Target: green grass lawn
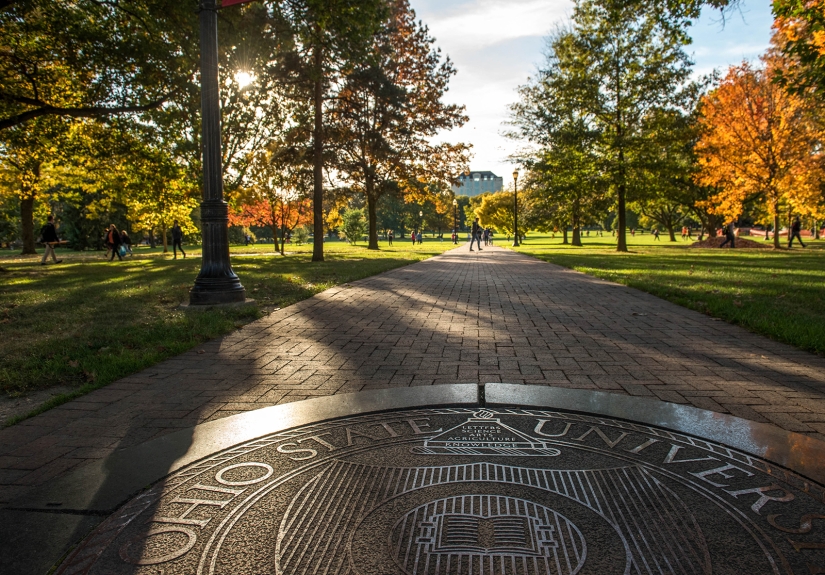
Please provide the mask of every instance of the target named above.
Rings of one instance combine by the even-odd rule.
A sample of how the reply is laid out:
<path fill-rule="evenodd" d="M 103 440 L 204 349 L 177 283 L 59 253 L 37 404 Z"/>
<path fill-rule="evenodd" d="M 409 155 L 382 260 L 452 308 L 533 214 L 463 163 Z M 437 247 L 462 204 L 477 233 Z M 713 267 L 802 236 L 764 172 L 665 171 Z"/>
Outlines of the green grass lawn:
<path fill-rule="evenodd" d="M 630 253 L 623 254 L 615 252 L 615 240 L 605 233 L 605 237 L 582 237 L 584 247 L 563 246 L 560 238 L 532 234 L 518 251 L 560 265 L 642 290 L 675 303 L 744 327 L 752 331 L 818 354 L 825 353 L 825 241 L 809 241 L 805 249 L 795 247 L 791 250 L 755 249 L 689 249 L 679 236 L 674 244 L 663 236 L 661 241 L 654 241 L 651 235 L 628 237 Z"/>
<path fill-rule="evenodd" d="M 397 240 L 391 249 L 383 241 L 379 252 L 333 240 L 325 245 L 325 263 L 311 263 L 311 245 L 289 246 L 286 257 L 274 254 L 274 245 L 232 246 L 232 266 L 258 307 L 187 312 L 177 307 L 188 299 L 188 292 L 200 268 L 200 248 L 187 249 L 188 258 L 174 260 L 160 249 L 136 248 L 134 257 L 126 257 L 123 262 L 105 260 L 102 252 L 76 252 L 57 250 L 63 264 L 40 266 L 40 258 L 0 254 L 0 306 L 0 385 L 4 394 L 15 396 L 57 385 L 69 386 L 73 391 L 53 398 L 41 411 L 192 348 L 199 343 L 227 333 L 276 308 L 287 306 L 338 284 L 349 282 L 431 257 L 453 247 L 448 241 L 428 240 L 414 248 L 407 242 Z"/>

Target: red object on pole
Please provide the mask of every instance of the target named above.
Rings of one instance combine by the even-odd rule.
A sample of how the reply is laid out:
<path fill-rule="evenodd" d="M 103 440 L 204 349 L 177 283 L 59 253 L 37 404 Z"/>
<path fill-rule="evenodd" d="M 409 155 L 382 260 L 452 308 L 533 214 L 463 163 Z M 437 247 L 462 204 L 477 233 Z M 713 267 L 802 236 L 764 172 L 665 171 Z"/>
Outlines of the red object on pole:
<path fill-rule="evenodd" d="M 233 5 L 245 3 L 253 1 L 254 0 L 222 0 L 221 5 L 222 9 L 223 8 Z"/>

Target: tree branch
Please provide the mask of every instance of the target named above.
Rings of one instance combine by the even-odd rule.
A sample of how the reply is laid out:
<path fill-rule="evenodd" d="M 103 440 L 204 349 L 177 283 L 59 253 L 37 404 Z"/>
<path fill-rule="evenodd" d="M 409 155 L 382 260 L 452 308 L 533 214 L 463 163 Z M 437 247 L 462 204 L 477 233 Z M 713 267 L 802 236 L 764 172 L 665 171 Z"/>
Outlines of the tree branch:
<path fill-rule="evenodd" d="M 139 106 L 105 107 L 64 108 L 48 105 L 44 105 L 36 109 L 27 111 L 12 117 L 0 120 L 0 131 L 22 124 L 38 117 L 50 115 L 76 117 L 94 117 L 143 112 L 157 108 L 167 101 L 180 90 L 176 89 L 159 99 L 144 105 Z"/>

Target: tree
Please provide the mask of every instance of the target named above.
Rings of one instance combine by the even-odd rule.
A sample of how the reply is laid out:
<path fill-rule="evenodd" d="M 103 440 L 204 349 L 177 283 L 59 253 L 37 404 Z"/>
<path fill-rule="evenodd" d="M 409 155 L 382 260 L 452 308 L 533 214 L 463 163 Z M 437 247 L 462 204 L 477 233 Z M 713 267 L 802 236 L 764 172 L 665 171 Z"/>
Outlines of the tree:
<path fill-rule="evenodd" d="M 296 87 L 292 98 L 311 103 L 310 110 L 302 109 L 301 124 L 312 124 L 313 210 L 314 243 L 312 261 L 323 261 L 323 244 L 325 228 L 324 193 L 324 169 L 330 158 L 326 145 L 327 140 L 325 115 L 331 99 L 330 90 L 341 83 L 344 74 L 354 67 L 355 63 L 368 54 L 374 35 L 386 17 L 386 4 L 384 0 L 290 0 L 276 6 L 291 24 L 294 41 L 293 64 L 290 80 Z"/>
<path fill-rule="evenodd" d="M 480 206 L 474 210 L 475 216 L 479 218 L 480 225 L 484 227 L 493 227 L 496 231 L 509 235 L 513 235 L 514 231 L 514 222 L 513 213 L 514 197 L 512 192 L 506 191 L 502 191 L 492 194 L 483 194 L 481 201 Z M 519 218 L 522 222 L 525 215 L 523 204 L 519 204 Z M 522 226 L 521 235 L 526 230 Z"/>
<path fill-rule="evenodd" d="M 581 227 L 597 221 L 599 215 L 606 211 L 610 203 L 607 196 L 608 183 L 600 169 L 600 163 L 596 145 L 599 135 L 578 115 L 568 109 L 560 110 L 548 139 L 548 145 L 525 162 L 529 169 L 525 184 L 529 217 L 526 222 L 543 230 L 562 228 L 566 233 L 567 225 L 573 226 L 572 245 L 581 246 Z"/>
<path fill-rule="evenodd" d="M 392 0 L 390 17 L 375 38 L 370 56 L 347 75 L 332 113 L 336 141 L 340 151 L 340 169 L 354 190 L 366 196 L 369 224 L 369 249 L 378 249 L 378 222 L 376 208 L 382 195 L 397 188 L 412 201 L 423 201 L 429 195 L 436 197 L 453 182 L 454 176 L 467 162 L 467 145 L 431 144 L 430 140 L 436 134 L 462 125 L 467 121 L 463 107 L 445 104 L 442 100 L 455 69 L 448 57 L 443 62 L 439 51 L 433 49 L 434 40 L 424 25 L 415 21 L 415 15 L 407 0 Z M 440 201 L 436 212 L 443 215 L 447 209 L 446 202 Z"/>
<path fill-rule="evenodd" d="M 697 146 L 700 170 L 696 177 L 699 184 L 716 187 L 721 191 L 707 200 L 714 212 L 730 220 L 738 218 L 747 202 L 760 203 L 772 217 L 774 230 L 779 230 L 779 217 L 783 204 L 789 204 L 799 211 L 811 211 L 821 204 L 822 157 L 819 151 L 819 131 L 803 99 L 786 91 L 771 80 L 776 61 L 768 57 L 763 68 L 755 68 L 747 63 L 731 67 L 719 86 L 702 100 L 700 124 L 703 132 Z M 779 248 L 779 236 L 774 233 L 774 247 Z"/>
<path fill-rule="evenodd" d="M 342 226 L 342 230 L 347 240 L 352 244 L 356 244 L 359 239 L 364 235 L 367 228 L 367 223 L 364 217 L 363 209 L 351 209 L 343 213 L 342 218 L 343 222 Z"/>
<path fill-rule="evenodd" d="M 170 2 L 162 0 L 147 0 L 139 2 L 103 2 L 95 0 L 28 0 L 6 2 L 0 8 L 0 41 L 3 47 L 3 57 L 0 61 L 0 131 L 38 118 L 51 117 L 98 118 L 117 114 L 141 112 L 157 108 L 183 91 L 192 78 L 197 54 L 197 18 L 194 1 Z"/>
<path fill-rule="evenodd" d="M 656 225 L 668 231 L 670 241 L 676 242 L 675 229 L 684 219 L 687 211 L 693 208 L 696 201 L 689 192 L 695 185 L 692 180 L 697 167 L 694 149 L 697 133 L 695 105 L 689 114 L 678 110 L 657 110 L 650 114 L 644 121 L 643 133 L 660 145 L 648 146 L 647 150 L 651 155 L 645 162 L 652 167 L 645 177 L 643 198 L 632 206 L 645 220 L 644 225 Z"/>
<path fill-rule="evenodd" d="M 248 179 L 249 185 L 244 190 L 230 219 L 231 225 L 258 225 L 270 227 L 276 242 L 279 234 L 281 238 L 280 252 L 284 255 L 286 237 L 295 227 L 310 224 L 311 212 L 310 203 L 302 192 L 307 186 L 308 173 L 301 165 L 296 163 L 295 149 L 273 140 L 266 149 L 252 154 L 249 163 Z"/>
<path fill-rule="evenodd" d="M 776 17 L 774 24 L 775 33 L 773 42 L 794 65 L 773 69 L 781 84 L 797 95 L 810 95 L 821 100 L 825 87 L 825 13 L 820 2 L 811 2 L 803 0 L 773 0 L 773 10 Z"/>
<path fill-rule="evenodd" d="M 698 3 L 664 3 L 653 0 L 578 0 L 575 5 L 572 28 L 558 33 L 550 39 L 546 63 L 531 83 L 521 89 L 521 101 L 512 107 L 514 136 L 542 146 L 551 145 L 558 124 L 572 117 L 598 135 L 594 144 L 599 160 L 599 171 L 605 176 L 615 202 L 618 219 L 618 251 L 628 251 L 625 235 L 627 202 L 640 200 L 644 191 L 643 182 L 652 167 L 646 162 L 650 157 L 649 148 L 658 144 L 643 132 L 643 120 L 656 110 L 680 109 L 685 103 L 685 88 L 690 72 L 690 62 L 682 47 L 691 42 L 686 30 L 691 18 L 698 15 Z"/>
<path fill-rule="evenodd" d="M 3 139 L 0 143 L 0 168 L 4 173 L 4 179 L 8 182 L 5 192 L 15 194 L 19 200 L 22 241 L 22 254 L 36 254 L 34 224 L 35 202 L 48 188 L 44 183 L 45 173 L 58 158 L 58 151 L 62 146 L 69 129 L 68 124 L 60 119 L 47 117 L 34 120 L 24 125 L 18 125 L 3 132 Z"/>

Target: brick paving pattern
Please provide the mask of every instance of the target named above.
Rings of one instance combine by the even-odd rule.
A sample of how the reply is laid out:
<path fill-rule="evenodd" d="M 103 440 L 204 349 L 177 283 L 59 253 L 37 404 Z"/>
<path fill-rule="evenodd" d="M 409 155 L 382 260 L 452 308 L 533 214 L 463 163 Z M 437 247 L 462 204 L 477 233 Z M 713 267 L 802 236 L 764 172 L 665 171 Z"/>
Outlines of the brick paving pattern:
<path fill-rule="evenodd" d="M 330 290 L 268 316 L 228 335 L 0 432 L 0 506 L 29 489 L 89 461 L 180 428 L 262 407 L 318 396 L 380 388 L 475 382 L 505 382 L 589 389 L 657 398 L 733 415 L 825 439 L 825 359 L 770 340 L 646 294 L 498 248 L 470 254 L 465 246 L 432 259 Z"/>

